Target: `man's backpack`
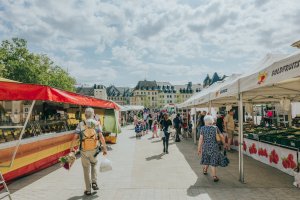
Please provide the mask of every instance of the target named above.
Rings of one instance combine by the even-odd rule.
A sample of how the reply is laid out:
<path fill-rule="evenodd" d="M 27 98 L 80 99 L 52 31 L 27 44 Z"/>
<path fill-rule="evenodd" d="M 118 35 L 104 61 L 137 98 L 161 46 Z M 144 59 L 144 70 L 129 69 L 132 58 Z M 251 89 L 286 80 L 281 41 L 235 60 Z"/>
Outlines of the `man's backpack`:
<path fill-rule="evenodd" d="M 82 131 L 80 141 L 81 139 L 81 143 L 80 145 L 81 149 L 85 151 L 92 150 L 96 149 L 98 145 L 98 139 L 97 134 L 95 128 L 87 126 L 85 121 L 83 121 L 84 125 L 84 130 Z"/>

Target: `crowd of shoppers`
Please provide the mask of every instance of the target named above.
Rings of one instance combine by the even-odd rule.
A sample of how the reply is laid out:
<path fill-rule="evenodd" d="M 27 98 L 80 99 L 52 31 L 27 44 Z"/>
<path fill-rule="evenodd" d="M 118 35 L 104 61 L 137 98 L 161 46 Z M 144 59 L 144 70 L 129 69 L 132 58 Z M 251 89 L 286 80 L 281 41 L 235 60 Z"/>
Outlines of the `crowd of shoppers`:
<path fill-rule="evenodd" d="M 193 121 L 191 120 L 196 120 L 195 127 L 196 134 L 198 141 L 198 153 L 201 158 L 200 164 L 204 166 L 203 171 L 204 175 L 208 174 L 208 168 L 211 167 L 211 176 L 215 182 L 219 181 L 216 170 L 217 166 L 225 167 L 228 165 L 229 161 L 226 156 L 226 150 L 230 150 L 230 146 L 232 142 L 235 127 L 233 118 L 234 114 L 234 110 L 230 110 L 226 116 L 218 113 L 216 118 L 214 118 L 206 111 L 200 111 L 196 113 L 197 117 L 193 119 L 189 113 L 174 113 L 176 112 L 169 113 L 165 111 L 151 111 L 147 109 L 141 111 L 134 115 L 134 123 L 136 126 L 136 130 L 143 130 L 136 134 L 144 135 L 148 133 L 148 130 L 152 132 L 152 138 L 157 138 L 159 132 L 162 139 L 163 147 L 163 153 L 169 154 L 169 142 L 172 130 L 173 128 L 175 131 L 175 142 L 180 142 L 182 137 L 187 137 L 191 134 Z M 144 128 L 140 128 L 141 125 Z"/>

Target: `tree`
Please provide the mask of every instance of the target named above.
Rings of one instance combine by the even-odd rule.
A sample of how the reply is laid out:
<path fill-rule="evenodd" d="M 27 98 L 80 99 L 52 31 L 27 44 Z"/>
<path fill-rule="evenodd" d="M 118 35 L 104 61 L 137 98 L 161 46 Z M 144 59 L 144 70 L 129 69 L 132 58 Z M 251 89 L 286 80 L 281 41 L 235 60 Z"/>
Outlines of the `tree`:
<path fill-rule="evenodd" d="M 26 83 L 31 83 L 47 85 L 65 90 L 71 91 L 75 90 L 74 86 L 76 82 L 74 78 L 69 75 L 61 66 L 55 65 L 53 61 L 46 55 L 37 54 L 31 53 L 28 49 L 26 40 L 18 38 L 13 38 L 12 41 L 7 40 L 3 40 L 0 48 L 0 76 L 10 79 Z"/>

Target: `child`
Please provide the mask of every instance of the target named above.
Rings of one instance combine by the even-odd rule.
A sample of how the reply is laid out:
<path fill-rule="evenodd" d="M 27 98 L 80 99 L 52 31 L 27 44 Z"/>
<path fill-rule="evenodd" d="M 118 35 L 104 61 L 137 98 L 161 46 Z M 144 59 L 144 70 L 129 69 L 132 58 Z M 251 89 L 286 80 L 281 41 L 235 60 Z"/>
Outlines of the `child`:
<path fill-rule="evenodd" d="M 143 127 L 141 121 L 138 121 L 138 122 L 135 127 L 136 137 L 141 137 L 143 134 Z"/>
<path fill-rule="evenodd" d="M 157 139 L 158 137 L 157 133 L 158 131 L 158 123 L 155 119 L 153 126 L 153 133 L 152 138 L 156 137 Z"/>

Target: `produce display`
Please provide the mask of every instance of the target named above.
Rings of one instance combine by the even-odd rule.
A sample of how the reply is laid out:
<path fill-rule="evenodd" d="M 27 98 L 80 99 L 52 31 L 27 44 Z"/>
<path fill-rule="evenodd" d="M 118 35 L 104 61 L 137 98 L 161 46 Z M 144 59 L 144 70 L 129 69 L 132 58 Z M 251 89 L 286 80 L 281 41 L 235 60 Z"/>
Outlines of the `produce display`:
<path fill-rule="evenodd" d="M 264 127 L 255 127 L 257 128 L 249 129 L 245 130 L 244 134 L 246 138 L 250 139 L 257 140 L 264 142 L 276 144 L 293 148 L 300 148 L 300 129 L 298 128 L 283 128 L 277 127 L 279 128 L 272 127 L 268 128 Z"/>
<path fill-rule="evenodd" d="M 292 125 L 298 128 L 300 128 L 300 116 L 299 115 L 292 120 Z"/>

